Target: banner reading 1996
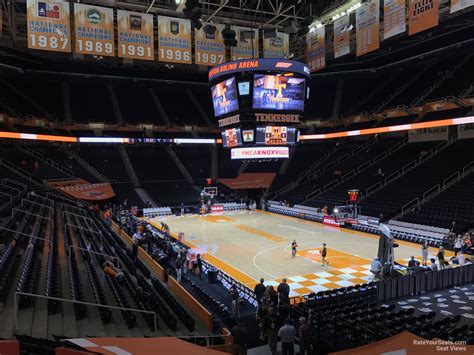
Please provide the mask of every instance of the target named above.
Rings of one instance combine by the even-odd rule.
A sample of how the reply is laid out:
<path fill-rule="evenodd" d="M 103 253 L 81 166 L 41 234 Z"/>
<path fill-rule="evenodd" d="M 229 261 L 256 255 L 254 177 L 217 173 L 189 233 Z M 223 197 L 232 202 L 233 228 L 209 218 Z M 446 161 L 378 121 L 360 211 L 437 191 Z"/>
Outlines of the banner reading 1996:
<path fill-rule="evenodd" d="M 360 56 L 378 49 L 380 45 L 379 40 L 379 0 L 371 0 L 356 10 L 356 56 Z"/>
<path fill-rule="evenodd" d="M 218 24 L 216 31 L 212 34 L 206 34 L 203 29 L 195 30 L 195 64 L 199 65 L 214 66 L 223 63 L 225 60 L 225 49 L 224 40 L 221 33 L 226 26 L 222 24 Z"/>
<path fill-rule="evenodd" d="M 289 52 L 289 35 L 281 32 L 277 32 L 276 37 L 270 38 L 263 38 L 263 58 L 284 58 Z"/>
<path fill-rule="evenodd" d="M 130 12 L 122 10 L 117 10 L 118 48 L 118 56 L 123 58 L 149 60 L 154 60 L 153 20 L 153 15 L 134 12 Z"/>
<path fill-rule="evenodd" d="M 325 26 L 317 28 L 313 28 L 306 36 L 306 53 L 308 66 L 311 72 L 312 72 L 324 69 L 326 67 L 325 54 L 325 47 L 326 49 L 325 40 Z"/>
<path fill-rule="evenodd" d="M 184 64 L 192 64 L 191 49 L 192 46 L 191 41 L 191 24 L 189 20 L 185 19 L 173 18 L 162 16 L 158 16 L 158 46 L 159 60 L 165 62 L 170 62 Z"/>
<path fill-rule="evenodd" d="M 40 1 L 34 0 L 27 0 L 27 17 L 28 39 L 28 48 L 33 49 L 62 52 L 71 52 L 70 33 L 70 21 L 69 2 L 45 0 Z"/>
<path fill-rule="evenodd" d="M 75 35 L 75 53 L 106 56 L 114 56 L 114 22 L 113 9 L 109 8 L 95 6 L 76 3 L 74 5 Z"/>
<path fill-rule="evenodd" d="M 231 60 L 238 60 L 245 59 L 258 58 L 259 48 L 258 44 L 259 44 L 258 30 L 245 27 L 235 26 L 231 26 L 231 29 L 236 32 L 237 46 L 231 48 Z"/>

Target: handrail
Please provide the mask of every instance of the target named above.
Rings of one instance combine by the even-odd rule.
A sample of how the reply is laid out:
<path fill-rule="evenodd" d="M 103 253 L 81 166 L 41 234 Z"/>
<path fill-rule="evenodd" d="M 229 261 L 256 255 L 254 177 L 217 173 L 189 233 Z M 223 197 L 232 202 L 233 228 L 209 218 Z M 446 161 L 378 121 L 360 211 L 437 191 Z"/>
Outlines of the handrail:
<path fill-rule="evenodd" d="M 112 258 L 117 260 L 117 268 L 120 269 L 120 261 L 119 257 L 103 253 L 97 252 L 83 248 L 74 245 L 70 245 L 69 248 L 69 257 L 71 254 L 71 250 L 72 248 L 81 250 L 90 253 L 105 256 Z"/>
<path fill-rule="evenodd" d="M 14 295 L 14 325 L 15 329 L 18 329 L 18 308 L 19 304 L 18 300 L 18 296 L 36 297 L 37 298 L 44 299 L 53 300 L 61 302 L 66 302 L 85 305 L 90 306 L 94 306 L 112 309 L 128 311 L 147 314 L 152 314 L 154 318 L 154 335 L 157 336 L 157 321 L 156 312 L 148 311 L 137 309 L 122 307 L 107 305 L 100 304 L 74 300 L 42 295 L 22 292 L 17 291 Z"/>
<path fill-rule="evenodd" d="M 14 190 L 17 191 L 17 194 L 15 195 L 20 196 L 21 192 L 19 189 L 11 187 L 11 186 L 6 185 L 2 183 L 1 185 L 0 183 L 0 186 L 2 186 L 8 189 Z"/>
<path fill-rule="evenodd" d="M 66 228 L 68 226 L 83 230 L 97 234 L 99 234 L 100 238 L 100 243 L 103 244 L 103 233 L 100 231 L 95 231 L 91 229 L 87 229 L 83 227 L 76 225 L 68 223 L 67 222 L 64 226 L 64 235 L 67 235 Z"/>
<path fill-rule="evenodd" d="M 74 215 L 74 216 L 82 218 L 88 220 L 92 222 L 91 225 L 95 226 L 97 229 L 98 231 L 99 229 L 95 222 L 92 218 L 77 214 L 67 211 L 63 211 L 62 216 L 64 220 L 66 214 L 70 215 Z"/>
<path fill-rule="evenodd" d="M 68 206 L 70 208 L 78 210 L 84 213 L 86 213 L 86 211 L 84 211 L 84 209 L 78 207 L 72 206 L 74 205 L 70 205 L 66 203 L 63 203 L 62 201 L 61 205 L 62 209 L 64 206 Z"/>
<path fill-rule="evenodd" d="M 44 200 L 50 201 L 52 204 L 52 206 L 55 206 L 55 201 L 53 199 L 47 198 L 47 197 L 36 194 L 32 195 L 39 198 L 40 198 Z"/>
<path fill-rule="evenodd" d="M 454 173 L 449 176 L 443 180 L 443 188 L 445 188 L 448 182 L 449 182 L 455 179 L 456 178 L 458 178 L 459 179 L 461 174 L 460 173 L 459 171 L 458 171 Z"/>
<path fill-rule="evenodd" d="M 403 216 L 405 212 L 405 209 L 408 208 L 413 207 L 411 206 L 418 205 L 419 207 L 419 198 L 415 198 L 404 205 L 402 206 L 401 211 L 401 216 Z"/>
<path fill-rule="evenodd" d="M 402 173 L 403 174 L 410 170 L 418 165 L 418 160 L 414 160 L 410 162 L 402 167 L 401 171 Z"/>
<path fill-rule="evenodd" d="M 384 183 L 385 184 L 389 183 L 388 182 L 393 180 L 394 179 L 395 179 L 400 176 L 400 170 L 398 170 L 394 172 L 385 178 Z"/>
<path fill-rule="evenodd" d="M 51 221 L 52 225 L 52 229 L 54 230 L 54 224 L 55 226 L 54 218 L 50 218 L 36 214 L 26 211 L 21 210 L 15 207 L 16 208 L 12 208 L 12 214 L 11 218 L 14 218 L 14 213 L 13 213 L 15 210 L 23 213 L 35 216 L 43 219 L 47 219 L 47 220 Z"/>
<path fill-rule="evenodd" d="M 4 227 L 0 227 L 0 230 L 3 230 L 11 232 L 17 234 L 29 237 L 36 239 L 42 240 L 47 242 L 50 244 L 52 244 L 52 240 L 43 238 L 42 237 L 34 236 L 34 235 L 21 232 Z"/>
<path fill-rule="evenodd" d="M 54 215 L 54 207 L 43 204 L 33 201 L 23 198 L 21 201 L 20 206 L 23 206 L 23 202 L 26 201 L 30 203 L 35 204 L 40 206 L 45 207 L 51 210 L 52 215 Z"/>
<path fill-rule="evenodd" d="M 375 190 L 377 188 L 382 186 L 382 185 L 381 181 L 378 181 L 378 182 L 374 184 L 367 188 L 365 192 L 365 196 L 369 195 L 372 190 Z"/>
<path fill-rule="evenodd" d="M 22 186 L 26 191 L 28 188 L 28 186 L 27 185 L 11 179 L 9 178 L 5 178 L 1 180 L 3 181 L 7 181 L 17 185 Z"/>
<path fill-rule="evenodd" d="M 8 196 L 10 199 L 10 203 L 14 202 L 13 201 L 13 196 L 4 192 L 1 192 L 0 190 L 0 194 L 3 195 Z"/>
<path fill-rule="evenodd" d="M 440 184 L 436 184 L 431 188 L 426 191 L 425 192 L 423 195 L 422 202 L 424 202 L 426 200 L 427 196 L 435 192 L 439 192 L 441 190 L 441 186 Z"/>
<path fill-rule="evenodd" d="M 464 178 L 466 175 L 466 173 L 469 169 L 474 168 L 474 161 L 472 161 L 472 162 L 468 164 L 464 167 L 463 166 L 462 174 Z"/>

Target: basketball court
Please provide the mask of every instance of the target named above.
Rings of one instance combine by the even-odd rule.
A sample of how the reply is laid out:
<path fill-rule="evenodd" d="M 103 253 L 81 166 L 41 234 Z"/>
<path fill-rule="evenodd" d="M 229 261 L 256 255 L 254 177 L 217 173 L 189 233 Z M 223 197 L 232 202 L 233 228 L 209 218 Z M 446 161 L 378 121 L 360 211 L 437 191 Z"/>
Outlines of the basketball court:
<path fill-rule="evenodd" d="M 185 244 L 200 251 L 206 260 L 249 287 L 253 288 L 256 282 L 263 277 L 266 285 L 277 285 L 283 277 L 287 277 L 291 292 L 290 296 L 298 296 L 321 291 L 363 283 L 371 280 L 370 262 L 377 255 L 378 245 L 378 236 L 325 225 L 318 223 L 261 211 L 237 211 L 219 215 L 194 215 L 159 217 L 149 220 L 159 228 L 161 220 L 169 225 L 171 233 L 176 236 L 183 231 Z M 421 254 L 419 245 L 401 241 L 395 251 L 396 260 L 405 265 L 412 255 L 419 259 Z M 327 243 L 327 259 L 330 265 L 322 267 L 320 251 L 323 243 Z M 291 255 L 291 243 L 294 238 L 298 244 L 298 252 L 294 259 Z M 438 250 L 434 249 L 430 251 L 433 255 Z"/>

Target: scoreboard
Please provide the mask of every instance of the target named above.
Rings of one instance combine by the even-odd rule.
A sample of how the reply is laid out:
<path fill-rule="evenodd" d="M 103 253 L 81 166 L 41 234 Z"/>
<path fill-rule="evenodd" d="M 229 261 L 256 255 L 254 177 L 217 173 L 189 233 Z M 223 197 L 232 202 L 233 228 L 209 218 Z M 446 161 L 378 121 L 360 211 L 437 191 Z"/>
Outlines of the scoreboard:
<path fill-rule="evenodd" d="M 223 63 L 212 68 L 209 72 L 209 79 L 215 118 L 222 130 L 222 142 L 224 147 L 234 149 L 245 149 L 240 147 L 259 147 L 254 151 L 248 150 L 233 151 L 231 157 L 237 157 L 256 156 L 287 157 L 287 151 L 274 149 L 266 151 L 260 147 L 292 146 L 299 142 L 299 132 L 296 126 L 302 122 L 305 105 L 309 97 L 309 70 L 305 63 L 283 59 L 268 59 L 252 59 Z"/>

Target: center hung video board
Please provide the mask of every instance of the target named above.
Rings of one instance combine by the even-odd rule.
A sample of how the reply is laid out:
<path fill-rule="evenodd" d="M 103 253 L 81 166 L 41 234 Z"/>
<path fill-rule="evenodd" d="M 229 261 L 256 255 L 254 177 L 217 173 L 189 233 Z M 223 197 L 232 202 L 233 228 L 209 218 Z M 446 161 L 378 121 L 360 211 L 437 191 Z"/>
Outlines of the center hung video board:
<path fill-rule="evenodd" d="M 255 74 L 254 79 L 253 104 L 253 109 L 283 110 L 294 111 L 304 111 L 305 93 L 305 78 L 296 78 L 291 76 L 277 75 L 271 75 Z"/>

